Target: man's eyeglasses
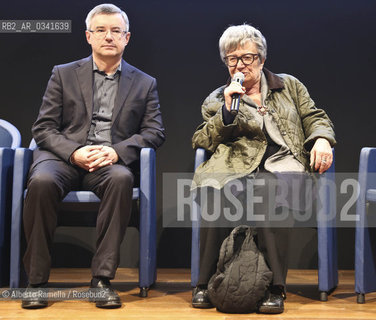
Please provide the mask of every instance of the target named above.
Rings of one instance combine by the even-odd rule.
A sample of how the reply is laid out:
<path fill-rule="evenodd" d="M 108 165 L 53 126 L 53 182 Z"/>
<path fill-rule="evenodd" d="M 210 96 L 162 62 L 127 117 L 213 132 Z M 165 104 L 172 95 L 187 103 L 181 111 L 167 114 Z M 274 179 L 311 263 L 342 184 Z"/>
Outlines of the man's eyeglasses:
<path fill-rule="evenodd" d="M 109 31 L 110 33 L 110 34 L 114 39 L 119 40 L 128 32 L 120 29 L 109 30 L 103 29 L 97 29 L 95 30 L 87 30 L 90 32 L 98 39 L 101 40 L 105 38 L 107 35 Z"/>
<path fill-rule="evenodd" d="M 240 59 L 244 65 L 251 65 L 258 57 L 259 59 L 259 54 L 248 53 L 239 57 L 232 55 L 227 56 L 224 58 L 225 62 L 228 67 L 236 67 L 238 63 Z"/>

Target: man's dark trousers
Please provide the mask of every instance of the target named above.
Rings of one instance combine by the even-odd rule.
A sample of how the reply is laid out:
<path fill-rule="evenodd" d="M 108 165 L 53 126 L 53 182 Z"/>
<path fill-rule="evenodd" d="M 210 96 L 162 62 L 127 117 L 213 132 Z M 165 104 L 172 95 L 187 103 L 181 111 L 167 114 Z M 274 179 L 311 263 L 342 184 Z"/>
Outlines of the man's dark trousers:
<path fill-rule="evenodd" d="M 120 258 L 120 245 L 123 239 L 130 218 L 132 198 L 133 181 L 134 177 L 132 173 L 126 166 L 119 164 L 109 165 L 90 173 L 84 170 L 63 161 L 53 160 L 47 160 L 39 163 L 31 169 L 28 185 L 28 191 L 25 199 L 23 213 L 24 227 L 27 244 L 27 248 L 24 257 L 24 263 L 27 275 L 31 284 L 43 283 L 48 281 L 51 264 L 51 251 L 54 233 L 57 223 L 57 213 L 59 204 L 69 191 L 78 189 L 92 191 L 101 199 L 100 207 L 97 218 L 96 231 L 97 236 L 96 251 L 92 260 L 92 276 L 105 276 L 113 280 Z"/>

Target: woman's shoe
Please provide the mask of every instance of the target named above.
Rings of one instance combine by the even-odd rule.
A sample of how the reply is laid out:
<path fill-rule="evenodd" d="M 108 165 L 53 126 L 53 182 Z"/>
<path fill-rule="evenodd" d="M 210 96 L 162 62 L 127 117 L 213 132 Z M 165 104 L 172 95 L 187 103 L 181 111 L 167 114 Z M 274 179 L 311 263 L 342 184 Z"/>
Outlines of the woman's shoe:
<path fill-rule="evenodd" d="M 267 290 L 265 296 L 261 302 L 259 306 L 258 311 L 259 313 L 268 314 L 276 314 L 283 313 L 284 311 L 284 301 L 286 297 L 285 293 L 283 288 L 278 286 L 273 286 Z"/>
<path fill-rule="evenodd" d="M 210 301 L 208 294 L 208 290 L 199 287 L 195 287 L 192 292 L 192 306 L 195 308 L 212 308 L 214 307 Z"/>

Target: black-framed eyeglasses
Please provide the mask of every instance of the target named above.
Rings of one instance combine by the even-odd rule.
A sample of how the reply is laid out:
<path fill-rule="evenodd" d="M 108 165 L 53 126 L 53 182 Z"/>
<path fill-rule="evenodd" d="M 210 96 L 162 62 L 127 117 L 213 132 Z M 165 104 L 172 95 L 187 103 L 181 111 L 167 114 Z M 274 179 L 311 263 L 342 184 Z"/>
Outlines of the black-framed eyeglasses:
<path fill-rule="evenodd" d="M 120 29 L 107 30 L 98 28 L 100 29 L 92 30 L 87 30 L 90 32 L 98 39 L 101 40 L 105 38 L 107 35 L 109 31 L 111 35 L 114 39 L 119 40 L 128 32 Z"/>
<path fill-rule="evenodd" d="M 239 57 L 232 55 L 227 56 L 224 58 L 225 62 L 228 67 L 236 67 L 238 63 L 240 59 L 244 65 L 251 65 L 258 57 L 259 59 L 259 54 L 248 53 Z"/>

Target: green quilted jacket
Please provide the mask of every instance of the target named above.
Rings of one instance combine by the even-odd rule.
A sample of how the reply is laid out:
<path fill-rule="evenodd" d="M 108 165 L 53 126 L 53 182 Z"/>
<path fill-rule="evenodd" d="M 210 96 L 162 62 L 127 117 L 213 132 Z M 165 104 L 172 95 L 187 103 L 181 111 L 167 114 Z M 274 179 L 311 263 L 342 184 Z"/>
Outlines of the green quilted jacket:
<path fill-rule="evenodd" d="M 224 103 L 223 92 L 226 86 L 222 86 L 214 91 L 207 97 L 202 106 L 202 113 L 204 121 L 196 130 L 192 139 L 192 145 L 194 149 L 203 148 L 209 151 L 213 155 L 196 169 L 193 187 L 211 186 L 220 189 L 231 180 L 249 175 L 259 166 L 267 147 L 267 140 L 258 123 L 241 99 L 238 114 L 230 125 L 224 125 L 222 115 L 222 107 Z M 309 162 L 309 153 L 316 139 L 320 137 L 327 139 L 333 147 L 336 143 L 332 122 L 324 111 L 316 107 L 305 86 L 293 76 L 285 74 L 274 74 L 264 68 L 264 72 L 268 85 L 268 91 L 265 103 L 271 113 L 284 140 L 296 159 L 303 164 L 307 171 L 310 171 Z"/>

